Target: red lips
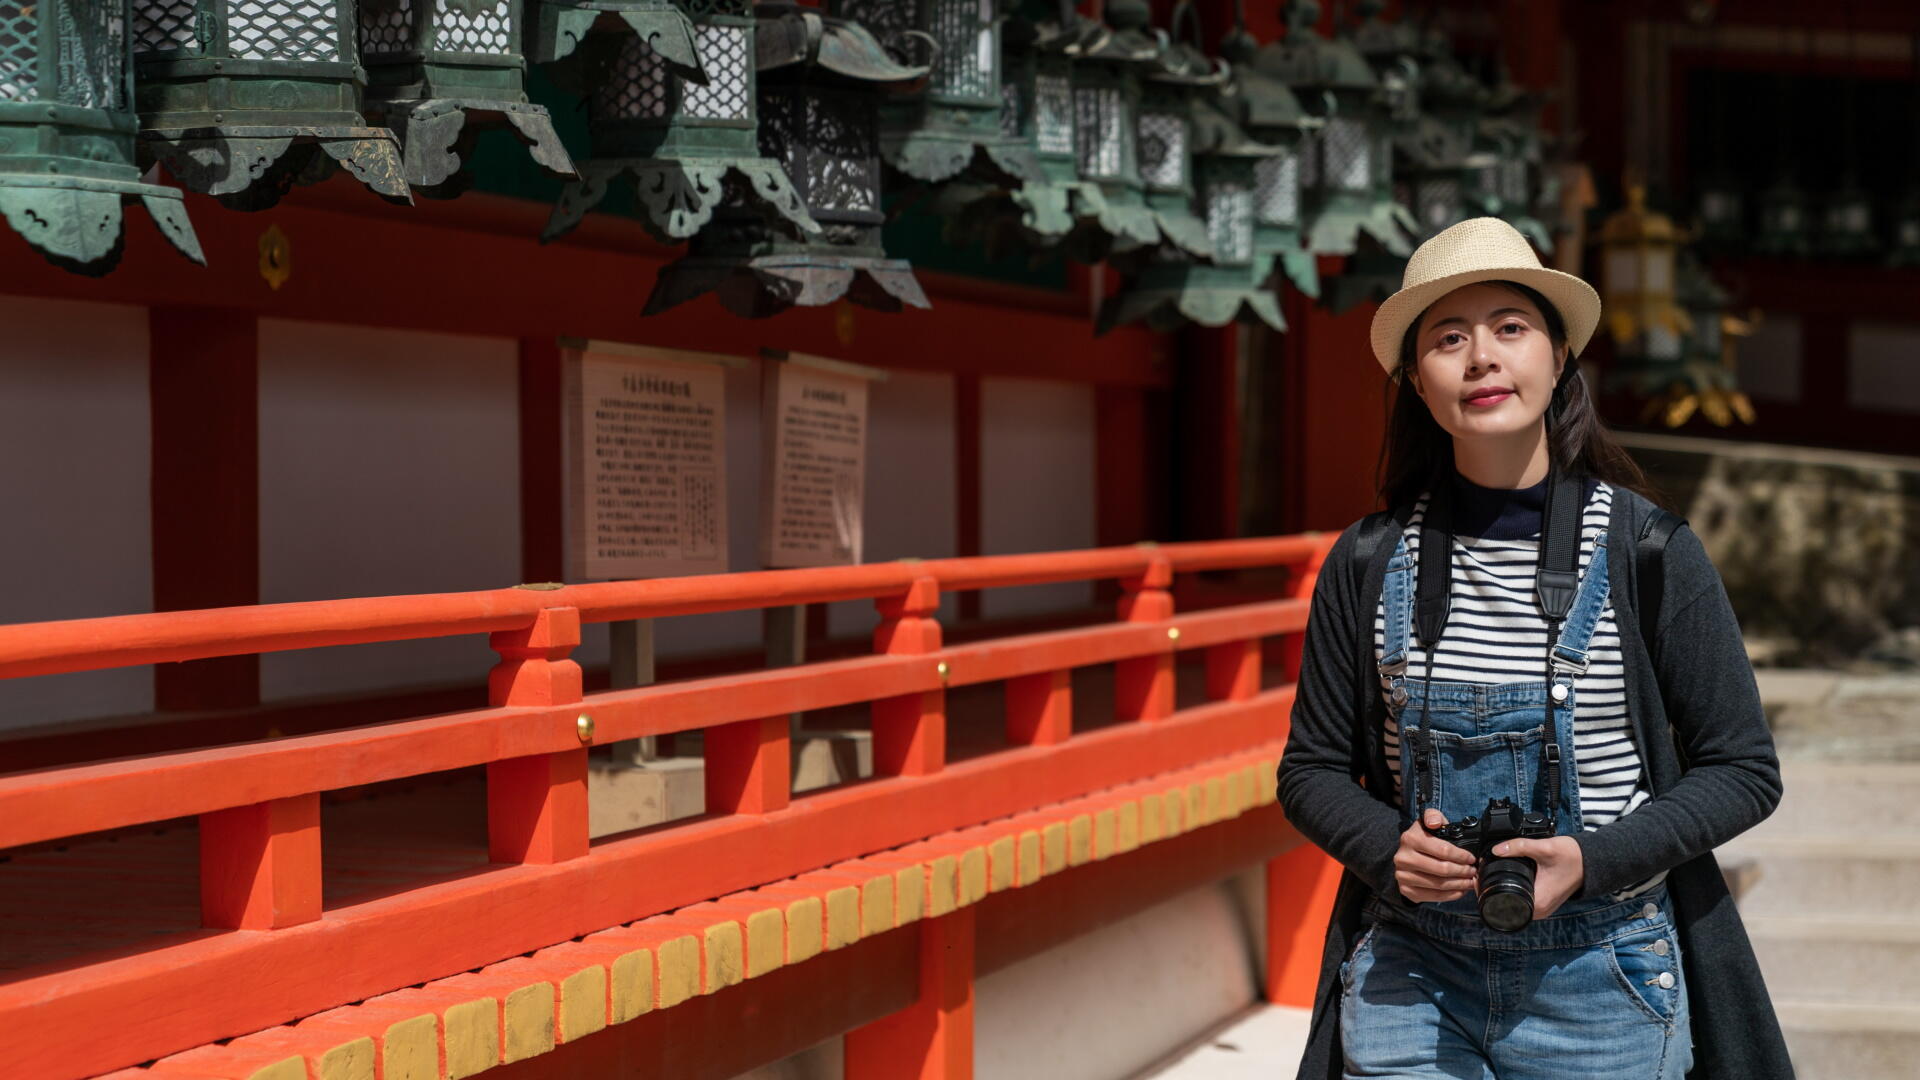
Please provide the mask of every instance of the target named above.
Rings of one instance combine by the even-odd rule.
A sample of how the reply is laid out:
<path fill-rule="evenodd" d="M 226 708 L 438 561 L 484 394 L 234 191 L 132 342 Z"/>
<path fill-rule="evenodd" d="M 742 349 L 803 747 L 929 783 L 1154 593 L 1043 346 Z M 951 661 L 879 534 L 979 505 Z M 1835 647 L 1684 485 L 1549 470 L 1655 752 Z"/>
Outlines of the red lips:
<path fill-rule="evenodd" d="M 1483 387 L 1472 392 L 1463 399 L 1463 403 L 1480 407 L 1489 407 L 1505 400 L 1513 394 L 1512 388 L 1506 387 Z"/>

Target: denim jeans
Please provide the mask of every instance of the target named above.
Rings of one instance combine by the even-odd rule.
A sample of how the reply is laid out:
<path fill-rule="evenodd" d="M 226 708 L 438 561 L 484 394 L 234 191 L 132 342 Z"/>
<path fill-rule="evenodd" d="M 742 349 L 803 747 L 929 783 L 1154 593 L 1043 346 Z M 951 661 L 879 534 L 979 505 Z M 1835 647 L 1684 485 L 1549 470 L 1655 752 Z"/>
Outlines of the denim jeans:
<path fill-rule="evenodd" d="M 1341 1026 L 1346 1078 L 1447 1078 L 1451 1080 L 1679 1080 L 1693 1064 L 1688 1009 L 1678 941 L 1663 886 L 1638 897 L 1539 920 L 1513 935 L 1488 928 L 1474 915 L 1376 902 L 1367 909 L 1374 920 L 1339 973 L 1342 981 Z"/>

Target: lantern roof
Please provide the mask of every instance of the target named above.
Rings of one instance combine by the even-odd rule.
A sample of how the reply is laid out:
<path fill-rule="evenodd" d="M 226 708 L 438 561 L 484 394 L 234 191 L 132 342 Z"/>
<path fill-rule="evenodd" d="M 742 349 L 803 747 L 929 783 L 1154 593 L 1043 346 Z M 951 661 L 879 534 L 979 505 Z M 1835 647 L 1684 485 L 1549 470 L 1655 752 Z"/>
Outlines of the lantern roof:
<path fill-rule="evenodd" d="M 1113 0 L 1105 5 L 1104 22 L 1097 20 L 1082 20 L 1087 27 L 1076 47 L 1071 50 L 1078 59 L 1104 63 L 1150 65 L 1159 65 L 1169 45 L 1166 38 L 1149 29 L 1151 11 L 1145 0 Z"/>
<path fill-rule="evenodd" d="M 799 65 L 817 67 L 849 81 L 909 89 L 929 76 L 931 65 L 901 64 L 862 24 L 783 0 L 756 4 L 759 27 L 756 42 L 756 68 L 763 73 Z"/>
<path fill-rule="evenodd" d="M 1196 156 L 1203 155 L 1257 159 L 1273 156 L 1284 151 L 1283 147 L 1262 142 L 1252 137 L 1220 107 L 1222 102 L 1217 99 L 1213 101 L 1203 100 L 1195 103 L 1192 113 L 1194 122 L 1193 151 Z"/>
<path fill-rule="evenodd" d="M 1288 36 L 1283 40 L 1270 43 L 1259 50 L 1254 65 L 1261 71 L 1294 87 L 1329 90 L 1371 91 L 1377 88 L 1378 80 L 1372 68 L 1350 41 L 1322 36 L 1316 29 L 1321 8 L 1317 0 L 1292 0 L 1287 9 Z"/>

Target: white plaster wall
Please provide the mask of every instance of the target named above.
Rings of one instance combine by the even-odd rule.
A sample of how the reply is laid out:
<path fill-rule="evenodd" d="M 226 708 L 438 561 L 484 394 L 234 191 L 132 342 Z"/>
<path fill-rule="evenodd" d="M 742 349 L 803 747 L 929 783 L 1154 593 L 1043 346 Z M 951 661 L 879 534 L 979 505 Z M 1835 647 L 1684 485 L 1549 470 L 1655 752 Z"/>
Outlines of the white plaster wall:
<path fill-rule="evenodd" d="M 265 319 L 260 322 L 261 599 L 263 603 L 497 588 L 519 582 L 517 344 L 508 340 Z M 494 659 L 483 634 L 464 637 L 264 654 L 261 691 L 267 700 L 463 682 L 483 682 Z"/>
<path fill-rule="evenodd" d="M 1121 1080 L 1139 1073 L 1250 1005 L 1259 993 L 1260 954 L 1254 927 L 1263 889 L 1245 874 L 1189 892 L 979 979 L 975 989 L 975 1062 L 977 1075 L 998 1080 Z M 1268 1076 L 1290 1076 L 1295 1062 L 1275 1062 Z"/>
<path fill-rule="evenodd" d="M 1801 397 L 1803 326 L 1801 318 L 1790 314 L 1768 313 L 1754 328 L 1753 334 L 1736 346 L 1737 368 L 1740 387 L 1756 400 L 1765 401 L 1796 402 Z"/>
<path fill-rule="evenodd" d="M 981 394 L 982 553 L 1003 554 L 1091 548 L 1095 544 L 1096 454 L 1095 389 L 1090 385 L 1039 380 L 983 378 Z M 982 614 L 990 618 L 1067 610 L 1092 604 L 1092 583 L 1067 583 L 987 591 L 982 600 Z"/>
<path fill-rule="evenodd" d="M 151 610 L 150 449 L 147 311 L 142 307 L 0 296 L 0 500 L 8 512 L 0 536 L 0 564 L 9 570 L 0 597 L 0 622 L 12 623 L 137 613 Z M 152 708 L 152 668 L 144 667 L 0 681 L 0 730 L 14 731 L 77 718 L 144 712 Z"/>
<path fill-rule="evenodd" d="M 1851 325 L 1848 388 L 1849 404 L 1855 408 L 1889 412 L 1920 413 L 1920 364 L 1915 361 L 1920 353 L 1920 323 L 1857 322 Z"/>
<path fill-rule="evenodd" d="M 912 557 L 927 559 L 957 555 L 957 482 L 954 378 L 948 375 L 893 370 L 887 380 L 876 382 L 870 387 L 865 517 L 865 559 L 869 564 Z M 834 636 L 871 634 L 877 618 L 872 602 L 848 602 L 830 606 L 829 629 Z M 945 597 L 940 618 L 949 622 L 958 611 L 954 597 Z"/>

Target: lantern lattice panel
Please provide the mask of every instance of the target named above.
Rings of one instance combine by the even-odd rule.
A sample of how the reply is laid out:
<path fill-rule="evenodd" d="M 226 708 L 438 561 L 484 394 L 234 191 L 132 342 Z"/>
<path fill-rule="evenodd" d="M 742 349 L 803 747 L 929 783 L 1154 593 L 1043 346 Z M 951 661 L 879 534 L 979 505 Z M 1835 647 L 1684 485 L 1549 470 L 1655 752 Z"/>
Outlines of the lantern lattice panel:
<path fill-rule="evenodd" d="M 454 9 L 441 2 L 436 21 L 436 47 L 441 50 L 496 55 L 505 55 L 511 51 L 512 18 L 509 4 L 503 0 L 493 6 L 472 15 Z"/>
<path fill-rule="evenodd" d="M 236 0 L 229 7 L 228 31 L 231 54 L 238 59 L 261 60 L 337 62 L 341 59 L 335 16 L 339 7 L 333 0 Z"/>
<path fill-rule="evenodd" d="M 1526 202 L 1527 184 L 1527 162 L 1519 160 L 1512 160 L 1501 163 L 1497 174 L 1500 197 L 1506 202 L 1516 207 L 1522 206 Z"/>
<path fill-rule="evenodd" d="M 412 46 L 414 14 L 411 0 L 363 0 L 357 7 L 359 40 L 362 51 L 369 56 L 409 51 Z"/>
<path fill-rule="evenodd" d="M 699 25 L 695 29 L 696 50 L 703 68 L 708 73 L 708 85 L 702 86 L 679 81 L 683 97 L 682 112 L 693 118 L 745 120 L 751 116 L 747 73 L 749 60 L 746 28 L 734 26 Z"/>
<path fill-rule="evenodd" d="M 992 0 L 934 0 L 932 35 L 942 42 L 971 42 L 971 48 L 951 47 L 941 50 L 934 63 L 931 85 L 936 92 L 977 97 L 989 97 L 997 77 L 994 43 Z M 889 6 L 906 8 L 910 5 L 897 2 Z"/>
<path fill-rule="evenodd" d="M 1290 226 L 1298 223 L 1300 198 L 1300 157 L 1290 152 L 1261 159 L 1255 163 L 1256 189 L 1256 205 L 1259 221 L 1263 224 L 1278 226 Z"/>
<path fill-rule="evenodd" d="M 1024 130 L 1024 125 L 1028 118 L 1028 105 L 1019 85 L 1012 82 L 1006 82 L 1001 85 L 1001 109 L 999 117 L 1001 135 L 1010 138 L 1018 138 Z"/>
<path fill-rule="evenodd" d="M 1335 117 L 1329 119 L 1321 135 L 1320 146 L 1327 183 L 1342 190 L 1363 191 L 1370 187 L 1373 146 L 1364 121 L 1352 118 Z"/>
<path fill-rule="evenodd" d="M 1214 261 L 1222 263 L 1242 263 L 1251 259 L 1254 218 L 1254 190 L 1244 183 L 1220 181 L 1209 185 L 1205 198 L 1208 233 L 1214 249 Z"/>
<path fill-rule="evenodd" d="M 1114 87 L 1085 87 L 1074 90 L 1076 121 L 1074 127 L 1080 171 L 1089 176 L 1103 178 L 1118 178 L 1123 171 L 1126 113 L 1122 91 Z"/>
<path fill-rule="evenodd" d="M 198 47 L 196 26 L 197 5 L 195 0 L 136 0 L 133 12 L 135 51 L 145 53 Z"/>
<path fill-rule="evenodd" d="M 785 88 L 763 98 L 759 130 L 762 153 L 781 161 L 809 209 L 817 216 L 822 214 L 878 212 L 879 166 L 877 150 L 877 119 L 873 100 L 858 93 L 801 92 Z"/>
<path fill-rule="evenodd" d="M 1141 115 L 1139 122 L 1138 158 L 1142 179 L 1149 185 L 1165 188 L 1175 188 L 1183 186 L 1187 149 L 1187 127 L 1180 117 L 1171 113 L 1149 112 Z"/>
<path fill-rule="evenodd" d="M 1073 97 L 1069 77 L 1061 74 L 1042 74 L 1035 78 L 1035 128 L 1038 150 L 1047 155 L 1069 156 L 1074 154 Z"/>
<path fill-rule="evenodd" d="M 21 101 L 33 100 L 36 96 L 37 20 L 33 8 L 19 3 L 11 3 L 0 7 L 0 100 Z"/>
<path fill-rule="evenodd" d="M 125 108 L 125 67 L 127 22 L 118 4 L 86 3 L 63 8 L 70 22 L 60 28 L 69 40 L 62 45 L 76 48 L 81 55 L 77 63 L 63 57 L 59 98 L 64 103 L 85 108 L 115 110 Z"/>
<path fill-rule="evenodd" d="M 609 75 L 594 86 L 594 111 L 597 118 L 625 120 L 656 120 L 669 116 L 672 77 L 665 65 L 643 39 L 634 34 L 623 39 Z"/>
<path fill-rule="evenodd" d="M 1421 225 L 1430 230 L 1438 230 L 1452 224 L 1462 197 L 1460 181 L 1455 177 L 1433 177 L 1420 180 L 1416 194 L 1417 212 Z"/>
<path fill-rule="evenodd" d="M 1299 182 L 1302 190 L 1310 190 L 1318 186 L 1321 154 L 1321 132 L 1308 132 L 1298 146 L 1299 172 Z"/>
<path fill-rule="evenodd" d="M 595 88 L 596 113 L 604 118 L 663 120 L 674 114 L 674 96 L 680 95 L 679 116 L 704 120 L 743 120 L 751 118 L 749 98 L 747 32 L 744 27 L 703 25 L 695 27 L 695 48 L 710 82 L 705 86 L 687 83 L 673 74 L 662 59 L 638 36 L 628 36 L 623 42 L 610 77 Z"/>

